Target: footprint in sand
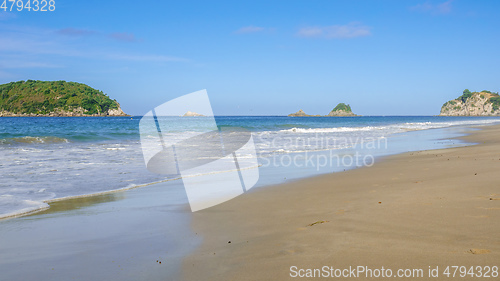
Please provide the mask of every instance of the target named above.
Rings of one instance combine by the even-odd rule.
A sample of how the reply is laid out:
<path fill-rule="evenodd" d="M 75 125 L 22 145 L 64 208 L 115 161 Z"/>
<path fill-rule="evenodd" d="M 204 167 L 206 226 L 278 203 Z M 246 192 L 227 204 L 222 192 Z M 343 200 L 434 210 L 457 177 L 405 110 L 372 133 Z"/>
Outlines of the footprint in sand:
<path fill-rule="evenodd" d="M 490 253 L 490 250 L 484 249 L 471 249 L 470 248 L 469 253 L 474 254 L 485 254 Z"/>
<path fill-rule="evenodd" d="M 310 226 L 309 227 L 325 223 L 327 223 L 330 221 L 326 221 L 320 220 L 322 221 L 317 221 L 306 226 Z"/>

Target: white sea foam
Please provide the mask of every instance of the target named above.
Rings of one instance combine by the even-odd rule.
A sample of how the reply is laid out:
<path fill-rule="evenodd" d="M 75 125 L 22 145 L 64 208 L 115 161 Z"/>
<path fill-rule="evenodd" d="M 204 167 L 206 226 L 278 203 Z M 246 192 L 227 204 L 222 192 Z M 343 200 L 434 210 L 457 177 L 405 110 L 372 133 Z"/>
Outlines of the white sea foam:
<path fill-rule="evenodd" d="M 347 127 L 315 128 L 300 128 L 296 127 L 288 129 L 284 129 L 279 131 L 271 131 L 263 132 L 264 134 L 269 133 L 271 134 L 276 133 L 288 133 L 297 134 L 302 133 L 306 134 L 329 133 L 361 132 L 370 132 L 383 131 L 388 134 L 406 131 L 421 130 L 437 128 L 443 128 L 452 126 L 469 125 L 485 125 L 499 122 L 498 118 L 497 119 L 481 120 L 459 121 L 439 122 L 408 122 L 396 124 L 376 126 L 351 127 Z"/>

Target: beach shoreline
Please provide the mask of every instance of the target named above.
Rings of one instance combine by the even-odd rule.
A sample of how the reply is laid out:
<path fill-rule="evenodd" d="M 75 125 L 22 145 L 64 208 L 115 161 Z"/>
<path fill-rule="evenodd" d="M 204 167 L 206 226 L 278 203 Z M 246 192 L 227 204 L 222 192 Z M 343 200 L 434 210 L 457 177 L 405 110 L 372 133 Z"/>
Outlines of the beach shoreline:
<path fill-rule="evenodd" d="M 294 257 L 297 266 L 301 266 L 302 252 L 311 258 L 322 257 L 315 253 L 304 253 L 303 245 L 296 248 L 289 236 L 299 230 L 298 236 L 327 227 L 340 218 L 346 219 L 358 209 L 366 210 L 369 195 L 384 194 L 381 190 L 365 193 L 362 186 L 349 190 L 335 190 L 340 193 L 331 202 L 333 210 L 318 211 L 328 197 L 328 190 L 312 190 L 312 197 L 304 196 L 304 190 L 299 187 L 288 190 L 286 196 L 275 189 L 280 186 L 291 186 L 306 182 L 319 186 L 327 177 L 336 176 L 351 178 L 351 173 L 372 168 L 357 168 L 346 172 L 312 176 L 296 179 L 300 174 L 282 184 L 275 185 L 262 183 L 245 194 L 218 206 L 194 213 L 190 212 L 182 181 L 173 180 L 150 185 L 146 188 L 134 188 L 120 192 L 108 192 L 95 196 L 64 198 L 50 203 L 50 208 L 27 216 L 1 220 L 0 236 L 4 238 L 0 245 L 0 268 L 7 280 L 16 280 L 21 276 L 37 276 L 37 280 L 71 279 L 105 277 L 109 280 L 135 280 L 139 277 L 146 280 L 181 280 L 181 275 L 186 280 L 256 280 L 282 280 L 289 276 L 277 275 L 276 262 L 288 262 Z M 446 137 L 471 131 L 466 126 L 458 130 L 433 131 L 433 129 L 400 135 L 397 146 L 413 138 L 419 143 L 428 143 L 417 147 L 433 147 L 431 139 L 439 143 L 439 147 L 458 144 Z M 243 268 L 234 267 L 233 263 L 249 258 L 249 266 L 262 264 L 261 275 Z M 278 183 L 284 181 L 279 170 L 268 170 L 260 175 L 269 182 L 271 176 Z M 264 256 L 255 255 L 256 251 L 240 248 L 243 242 L 255 246 Z M 275 244 L 284 243 L 277 251 L 265 252 L 270 242 Z M 396 156 L 380 156 L 374 167 L 381 165 Z M 303 198 L 296 207 L 283 199 Z M 227 204 L 239 204 L 246 209 L 242 214 L 238 207 L 227 209 Z M 313 233 L 315 239 L 324 239 L 325 232 Z M 257 208 L 263 208 L 261 214 L 256 216 L 251 211 Z M 247 200 L 256 196 L 260 203 L 256 205 Z M 357 203 L 358 199 L 338 201 L 346 197 L 358 198 L 365 204 Z M 492 252 L 478 256 L 489 256 L 497 250 L 483 247 Z M 276 221 L 265 222 L 268 216 L 275 217 Z M 285 169 L 287 178 L 295 170 Z M 473 138 L 464 137 L 470 143 L 478 142 Z M 387 199 L 382 199 L 381 207 L 386 205 Z M 356 257 L 348 252 L 345 257 L 349 258 Z M 429 150 L 422 153 L 432 153 L 439 150 Z M 408 144 L 408 150 L 417 148 Z M 241 277 L 241 268 L 247 277 Z M 336 237 L 342 237 L 342 233 L 335 233 Z M 53 252 L 46 249 L 58 249 Z M 185 274 L 202 274 L 196 276 Z"/>
<path fill-rule="evenodd" d="M 54 198 L 45 200 L 44 199 L 41 203 L 47 204 L 47 206 L 37 208 L 4 215 L 0 215 L 0 221 L 15 218 L 34 215 L 48 210 L 51 208 L 51 204 L 63 201 L 79 199 L 87 199 L 85 198 L 104 196 L 116 193 L 119 193 L 131 190 L 164 183 L 176 180 L 180 180 L 181 178 L 178 177 L 174 178 L 170 178 L 163 180 L 147 183 L 134 185 L 116 189 L 93 193 Z"/>
<path fill-rule="evenodd" d="M 498 187 L 500 163 L 500 125 L 484 126 L 461 139 L 477 145 L 461 147 L 405 153 L 386 157 L 371 167 L 365 167 L 340 173 L 322 175 L 267 187 L 244 195 L 214 207 L 194 213 L 191 225 L 194 232 L 201 233 L 204 239 L 200 247 L 183 262 L 183 280 L 286 280 L 298 272 L 290 269 L 317 269 L 326 266 L 345 268 L 360 266 L 375 268 L 408 269 L 422 269 L 425 274 L 421 280 L 434 279 L 428 275 L 428 268 L 438 267 L 443 270 L 448 266 L 458 265 L 471 266 L 499 266 L 500 254 L 500 242 L 496 238 L 500 229 L 500 191 Z"/>
<path fill-rule="evenodd" d="M 148 172 L 145 166 L 137 128 L 139 119 L 116 118 L 112 119 L 103 118 L 89 119 L 87 123 L 77 118 L 70 120 L 63 118 L 45 118 L 43 122 L 34 118 L 11 118 L 2 123 L 7 134 L 0 140 L 2 156 L 4 160 L 3 172 L 6 176 L 0 196 L 0 220 L 11 217 L 19 217 L 43 211 L 51 201 L 68 199 L 80 196 L 93 196 L 103 193 L 121 191 L 135 185 L 135 187 L 164 181 L 165 176 Z M 465 118 L 446 118 L 425 116 L 415 117 L 360 117 L 348 122 L 341 120 L 333 124 L 322 119 L 309 119 L 305 120 L 293 118 L 245 117 L 218 117 L 218 121 L 223 126 L 231 124 L 248 128 L 254 135 L 254 140 L 261 162 L 284 153 L 289 155 L 300 162 L 302 156 L 312 156 L 318 161 L 329 155 L 320 155 L 332 150 L 341 151 L 339 155 L 355 154 L 358 148 L 374 139 L 392 140 L 399 141 L 399 145 L 391 145 L 389 150 L 382 148 L 377 151 L 364 151 L 376 157 L 385 154 L 393 154 L 409 150 L 419 150 L 436 147 L 430 139 L 440 131 L 432 132 L 434 128 L 446 130 L 457 127 L 478 124 L 490 124 L 499 120 L 492 118 L 469 119 Z M 271 169 L 262 168 L 260 186 L 279 183 L 284 179 L 306 177 L 331 171 L 340 167 L 306 167 L 308 169 L 280 168 L 288 163 L 272 163 Z M 412 131 L 421 131 L 410 143 L 401 142 L 402 137 Z M 191 131 L 179 134 L 180 138 L 190 135 Z M 447 134 L 442 132 L 441 137 L 446 138 Z M 424 143 L 421 136 L 428 139 Z"/>

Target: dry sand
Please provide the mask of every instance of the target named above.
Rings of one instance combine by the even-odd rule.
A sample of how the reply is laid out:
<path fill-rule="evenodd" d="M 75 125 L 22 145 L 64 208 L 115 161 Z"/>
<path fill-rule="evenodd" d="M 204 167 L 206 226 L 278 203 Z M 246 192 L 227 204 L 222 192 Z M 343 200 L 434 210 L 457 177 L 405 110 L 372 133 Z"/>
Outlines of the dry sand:
<path fill-rule="evenodd" d="M 398 269 L 423 269 L 424 277 L 417 280 L 446 280 L 442 273 L 447 266 L 500 266 L 500 126 L 490 126 L 463 138 L 468 141 L 480 143 L 474 146 L 408 153 L 386 158 L 372 166 L 335 174 L 329 174 L 256 190 L 217 206 L 193 214 L 192 228 L 205 237 L 201 247 L 183 262 L 184 280 L 290 280 L 290 267 L 305 268 L 320 268 L 324 265 L 342 269 L 359 266 L 367 266 L 373 269 L 384 267 L 392 269 L 394 275 Z M 439 267 L 439 278 L 428 278 L 428 267 Z M 483 278 L 456 277 L 449 279 L 474 280 Z M 401 278 L 411 280 L 415 278 Z"/>

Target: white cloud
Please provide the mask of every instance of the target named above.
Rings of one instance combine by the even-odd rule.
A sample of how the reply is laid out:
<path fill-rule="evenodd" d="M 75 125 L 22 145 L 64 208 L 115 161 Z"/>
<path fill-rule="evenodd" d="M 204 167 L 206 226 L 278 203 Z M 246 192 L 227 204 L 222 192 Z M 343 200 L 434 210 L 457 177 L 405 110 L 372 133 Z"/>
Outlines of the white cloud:
<path fill-rule="evenodd" d="M 447 14 L 451 12 L 453 0 L 449 0 L 438 4 L 434 4 L 428 1 L 427 2 L 410 7 L 410 10 L 422 12 L 427 12 L 433 14 Z"/>
<path fill-rule="evenodd" d="M 307 27 L 302 28 L 297 32 L 297 36 L 307 38 L 315 38 L 338 39 L 347 39 L 367 36 L 371 35 L 371 28 L 356 22 L 354 22 L 344 25 L 321 26 Z"/>
<path fill-rule="evenodd" d="M 111 39 L 118 41 L 125 42 L 135 42 L 139 41 L 135 36 L 133 33 L 123 32 L 115 32 L 107 34 L 102 33 L 94 30 L 84 29 L 73 28 L 69 27 L 71 28 L 67 28 L 61 29 L 56 31 L 56 33 L 62 35 L 75 37 L 79 37 L 95 35 L 104 36 Z"/>
<path fill-rule="evenodd" d="M 80 56 L 85 53 L 72 48 L 68 45 L 58 41 L 53 38 L 50 39 L 43 36 L 26 34 L 22 34 L 21 36 L 13 35 L 6 35 L 2 34 L 2 38 L 0 40 L 0 51 L 7 53 L 10 55 L 23 55 L 27 54 L 31 55 L 44 54 L 49 55 L 72 56 Z"/>
<path fill-rule="evenodd" d="M 9 79 L 9 80 L 15 77 L 13 74 L 0 70 L 0 79 Z M 0 83 L 2 83 L 1 81 Z"/>
<path fill-rule="evenodd" d="M 236 34 L 242 34 L 253 33 L 260 32 L 265 30 L 265 28 L 256 26 L 246 26 L 248 27 L 243 27 L 239 29 L 234 32 Z"/>
<path fill-rule="evenodd" d="M 79 58 L 101 60 L 117 60 L 135 62 L 187 62 L 187 59 L 159 54 L 153 54 L 133 52 L 123 49 L 104 50 L 101 48 L 92 48 L 92 44 L 88 45 L 88 39 L 83 45 L 80 37 L 92 34 L 98 34 L 98 32 L 84 29 L 75 29 L 71 28 L 56 30 L 44 29 L 29 27 L 2 25 L 3 29 L 0 33 L 0 69 L 25 68 L 46 68 L 63 67 L 49 62 L 63 57 L 70 58 Z M 128 41 L 135 40 L 134 34 L 127 33 L 123 34 L 115 34 L 115 40 Z M 92 40 L 101 40 L 98 36 Z M 72 38 L 69 41 L 68 36 Z"/>
<path fill-rule="evenodd" d="M 83 36 L 90 35 L 98 33 L 96 32 L 91 30 L 85 29 L 67 28 L 64 28 L 57 31 L 57 33 L 64 35 L 73 36 Z"/>
<path fill-rule="evenodd" d="M 4 11 L 0 12 L 0 19 L 1 21 L 5 21 L 10 19 L 17 18 L 17 16 L 13 13 L 2 12 Z"/>
<path fill-rule="evenodd" d="M 28 68 L 58 68 L 62 67 L 62 66 L 49 63 L 32 61 L 14 60 L 2 60 L 0 63 L 0 68 L 7 69 Z"/>
<path fill-rule="evenodd" d="M 109 37 L 113 39 L 118 41 L 129 42 L 134 42 L 138 41 L 133 33 L 119 32 L 114 32 L 109 35 Z"/>
<path fill-rule="evenodd" d="M 119 60 L 129 61 L 148 62 L 184 62 L 188 61 L 187 59 L 169 56 L 159 55 L 145 55 L 125 54 L 104 54 L 103 56 L 108 59 Z"/>

